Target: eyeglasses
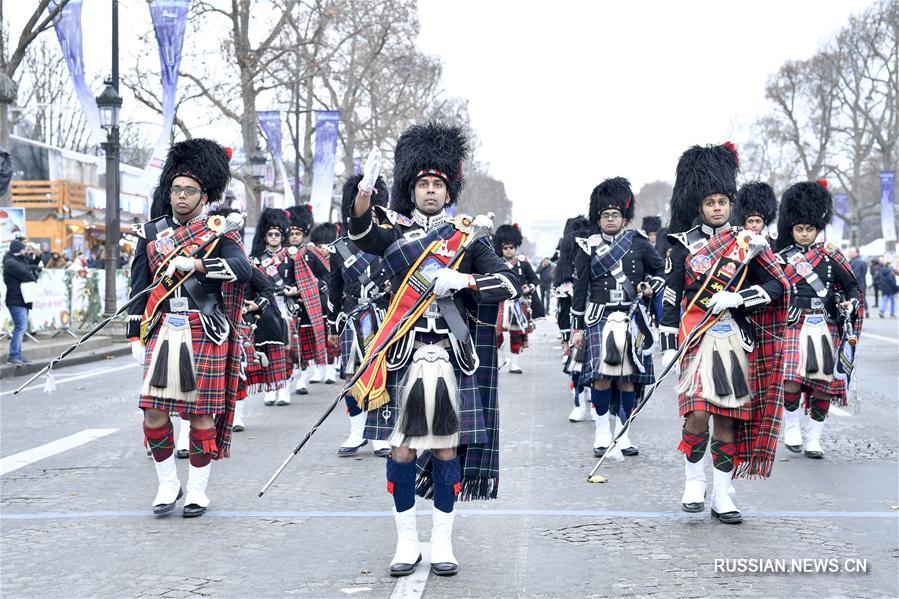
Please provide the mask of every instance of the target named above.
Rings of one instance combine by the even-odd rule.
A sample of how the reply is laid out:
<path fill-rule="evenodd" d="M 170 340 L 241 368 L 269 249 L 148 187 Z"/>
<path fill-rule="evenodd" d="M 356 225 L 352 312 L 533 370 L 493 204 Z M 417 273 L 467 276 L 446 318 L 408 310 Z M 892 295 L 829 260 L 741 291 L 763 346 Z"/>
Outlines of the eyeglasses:
<path fill-rule="evenodd" d="M 613 211 L 608 212 L 604 212 L 600 214 L 600 218 L 606 220 L 617 220 L 622 218 L 621 212 Z"/>
<path fill-rule="evenodd" d="M 280 231 L 270 231 L 266 233 L 267 238 L 268 237 L 281 237 L 282 235 Z"/>
<path fill-rule="evenodd" d="M 179 196 L 182 192 L 188 197 L 192 197 L 200 192 L 201 190 L 195 187 L 191 186 L 185 186 L 173 185 L 170 189 L 170 196 Z"/>

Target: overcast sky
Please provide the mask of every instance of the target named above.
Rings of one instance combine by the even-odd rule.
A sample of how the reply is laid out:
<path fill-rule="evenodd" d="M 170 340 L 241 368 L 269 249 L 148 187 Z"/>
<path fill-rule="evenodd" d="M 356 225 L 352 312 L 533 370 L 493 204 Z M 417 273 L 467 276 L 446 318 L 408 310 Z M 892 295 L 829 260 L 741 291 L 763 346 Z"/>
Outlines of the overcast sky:
<path fill-rule="evenodd" d="M 490 165 L 491 174 L 504 182 L 514 205 L 515 217 L 525 228 L 534 220 L 559 219 L 586 211 L 590 190 L 604 178 L 621 175 L 629 178 L 636 192 L 643 184 L 659 179 L 672 181 L 677 158 L 690 145 L 745 139 L 747 125 L 770 109 L 764 97 L 765 82 L 786 60 L 806 58 L 847 23 L 848 15 L 862 11 L 871 0 L 804 0 L 601 2 L 565 0 L 538 2 L 503 0 L 420 0 L 421 48 L 444 61 L 444 86 L 451 95 L 468 98 L 472 122 L 480 141 L 477 159 Z M 109 0 L 84 0 L 85 62 L 88 74 L 109 72 Z M 138 52 L 137 36 L 151 27 L 145 0 L 120 0 L 122 66 L 134 63 L 125 57 Z M 30 1 L 2 0 L 16 41 Z M 238 143 L 240 132 L 235 129 L 224 143 Z M 124 119 L 136 106 L 126 98 Z M 220 127 L 200 134 L 226 136 Z"/>
<path fill-rule="evenodd" d="M 765 80 L 787 60 L 807 58 L 847 22 L 849 15 L 865 9 L 870 0 L 810 1 L 757 0 L 742 2 L 701 1 L 599 2 L 557 0 L 550 2 L 459 0 L 422 0 L 420 46 L 443 60 L 446 88 L 454 95 L 468 98 L 472 122 L 481 142 L 478 158 L 490 164 L 491 175 L 503 180 L 526 234 L 528 222 L 586 213 L 591 188 L 609 176 L 629 177 L 634 189 L 657 179 L 673 181 L 677 158 L 689 145 L 738 140 L 749 123 L 769 110 L 764 95 Z"/>

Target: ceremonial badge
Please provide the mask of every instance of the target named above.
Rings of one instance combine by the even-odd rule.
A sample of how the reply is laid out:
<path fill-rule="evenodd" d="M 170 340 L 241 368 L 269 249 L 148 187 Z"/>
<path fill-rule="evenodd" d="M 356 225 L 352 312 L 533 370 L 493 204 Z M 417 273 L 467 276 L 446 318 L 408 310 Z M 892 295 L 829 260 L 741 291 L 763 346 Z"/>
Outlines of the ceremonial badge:
<path fill-rule="evenodd" d="M 711 267 L 711 258 L 706 255 L 697 255 L 691 258 L 690 264 L 691 270 L 699 274 L 703 274 L 707 272 Z"/>
<path fill-rule="evenodd" d="M 222 216 L 218 215 L 210 216 L 207 221 L 207 225 L 213 232 L 217 233 L 223 230 L 225 224 L 225 220 Z"/>
<path fill-rule="evenodd" d="M 287 251 L 289 255 L 293 256 L 297 254 L 298 250 L 295 246 L 290 246 Z"/>
<path fill-rule="evenodd" d="M 175 247 L 175 244 L 173 240 L 167 237 L 165 238 L 155 240 L 154 245 L 156 252 L 162 255 L 167 255 L 173 251 Z"/>
<path fill-rule="evenodd" d="M 277 276 L 278 272 L 278 271 L 277 267 L 273 266 L 268 266 L 265 270 L 266 274 L 271 277 Z"/>
<path fill-rule="evenodd" d="M 807 277 L 813 272 L 813 268 L 811 264 L 807 261 L 803 261 L 796 265 L 796 272 L 803 277 Z"/>

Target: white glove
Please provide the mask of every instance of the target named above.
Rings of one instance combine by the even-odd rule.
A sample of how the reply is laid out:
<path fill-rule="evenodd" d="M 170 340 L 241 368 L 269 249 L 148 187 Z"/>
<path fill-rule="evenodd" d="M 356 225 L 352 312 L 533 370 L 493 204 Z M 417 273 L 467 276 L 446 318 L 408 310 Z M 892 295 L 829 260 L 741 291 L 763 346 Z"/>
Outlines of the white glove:
<path fill-rule="evenodd" d="M 135 340 L 130 342 L 131 354 L 133 358 L 138 364 L 143 365 L 145 357 L 145 349 L 143 345 L 140 340 Z"/>
<path fill-rule="evenodd" d="M 764 236 L 759 234 L 755 234 L 751 236 L 749 242 L 750 246 L 767 247 L 769 244 L 768 239 Z"/>
<path fill-rule="evenodd" d="M 472 228 L 486 228 L 491 231 L 493 227 L 493 222 L 492 213 L 488 215 L 479 215 L 475 216 L 472 222 Z"/>
<path fill-rule="evenodd" d="M 673 361 L 676 354 L 678 350 L 672 349 L 668 349 L 663 352 L 662 357 L 662 369 L 664 370 Z M 679 377 L 679 364 L 675 364 L 673 368 L 675 375 Z"/>
<path fill-rule="evenodd" d="M 451 269 L 443 268 L 434 276 L 434 293 L 438 296 L 443 296 L 448 295 L 455 291 L 467 288 L 469 283 L 469 275 L 465 273 L 461 273 Z"/>
<path fill-rule="evenodd" d="M 170 262 L 167 268 L 166 276 L 171 277 L 176 270 L 187 272 L 195 270 L 195 259 L 187 256 L 175 256 Z"/>
<path fill-rule="evenodd" d="M 735 308 L 743 304 L 743 298 L 737 292 L 719 291 L 714 294 L 710 299 L 709 307 L 711 310 L 713 315 L 716 315 L 722 312 L 726 309 Z"/>
<path fill-rule="evenodd" d="M 375 146 L 371 151 L 363 167 L 363 177 L 358 186 L 360 190 L 367 194 L 371 194 L 380 171 L 380 166 L 381 158 L 379 149 Z"/>
<path fill-rule="evenodd" d="M 230 230 L 239 230 L 244 226 L 245 218 L 245 214 L 237 212 L 232 212 L 226 216 L 226 227 Z"/>

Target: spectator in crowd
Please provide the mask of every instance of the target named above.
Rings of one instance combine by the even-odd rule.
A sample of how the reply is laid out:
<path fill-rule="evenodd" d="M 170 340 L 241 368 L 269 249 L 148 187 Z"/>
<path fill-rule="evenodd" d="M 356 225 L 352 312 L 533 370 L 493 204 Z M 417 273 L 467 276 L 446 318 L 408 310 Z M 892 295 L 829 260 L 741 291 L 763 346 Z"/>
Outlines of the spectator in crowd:
<path fill-rule="evenodd" d="M 879 303 L 881 276 L 881 270 L 883 266 L 880 257 L 876 257 L 871 261 L 870 272 L 872 280 L 872 284 L 874 291 L 874 308 L 878 307 Z"/>
<path fill-rule="evenodd" d="M 869 309 L 866 292 L 868 266 L 864 260 L 860 255 L 857 247 L 850 247 L 847 256 L 849 259 L 852 271 L 860 287 L 861 293 L 864 299 L 865 317 L 869 316 Z"/>
<path fill-rule="evenodd" d="M 6 297 L 6 304 L 14 324 L 7 363 L 18 366 L 28 363 L 23 357 L 21 351 L 22 342 L 27 329 L 28 321 L 28 313 L 33 305 L 24 301 L 21 287 L 23 283 L 36 282 L 42 265 L 34 265 L 26 254 L 26 244 L 19 240 L 13 240 L 10 244 L 8 253 L 3 257 L 3 279 L 7 290 Z"/>
<path fill-rule="evenodd" d="M 554 265 L 546 258 L 544 258 L 537 269 L 536 273 L 539 279 L 540 296 L 544 309 L 544 313 L 549 313 L 550 305 L 550 290 L 552 283 Z"/>
<path fill-rule="evenodd" d="M 881 269 L 880 284 L 883 299 L 880 306 L 880 317 L 884 318 L 888 303 L 890 307 L 890 318 L 896 318 L 896 300 L 897 288 L 896 271 L 890 263 L 886 263 Z"/>
<path fill-rule="evenodd" d="M 70 263 L 58 252 L 54 251 L 50 253 L 50 255 L 45 265 L 45 268 L 50 269 L 63 269 L 67 267 Z"/>

